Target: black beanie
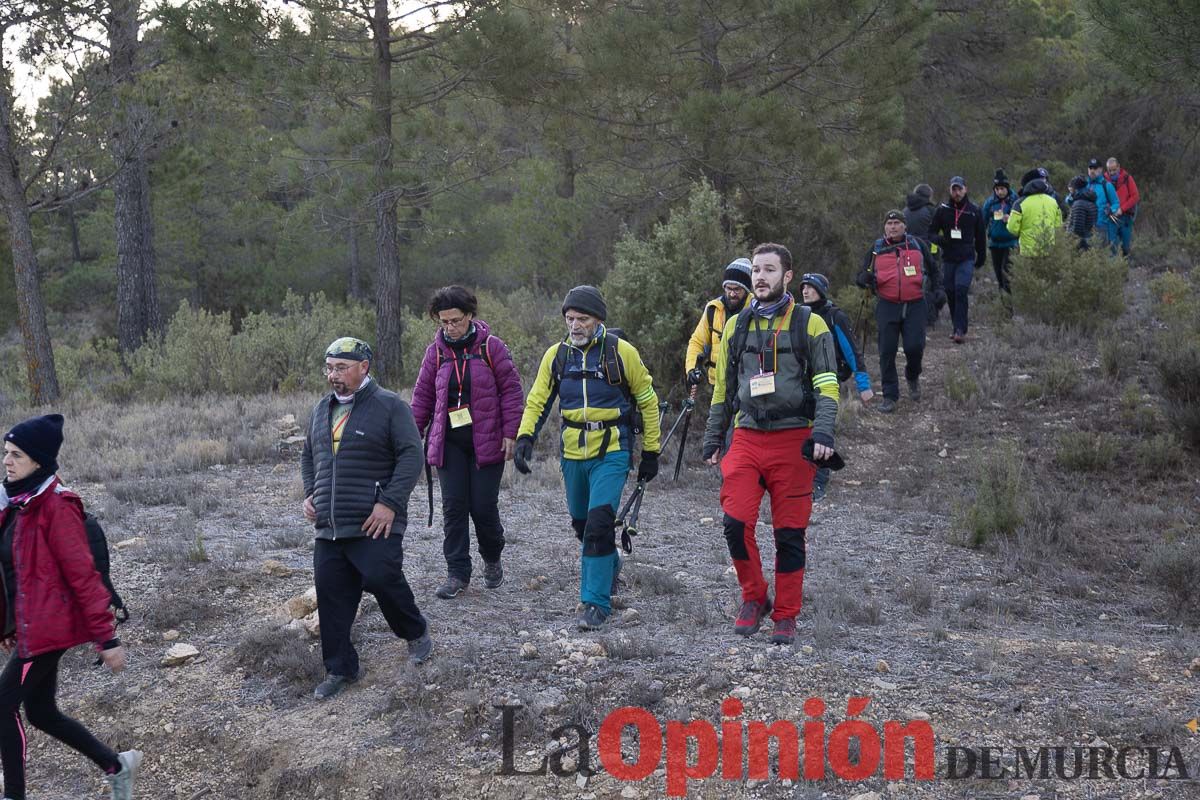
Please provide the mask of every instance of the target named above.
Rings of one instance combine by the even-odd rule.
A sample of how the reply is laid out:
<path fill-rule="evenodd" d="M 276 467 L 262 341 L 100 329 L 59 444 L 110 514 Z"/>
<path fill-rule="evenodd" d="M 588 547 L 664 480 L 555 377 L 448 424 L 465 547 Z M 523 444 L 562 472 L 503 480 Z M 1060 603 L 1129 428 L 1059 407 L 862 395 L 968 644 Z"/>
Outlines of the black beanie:
<path fill-rule="evenodd" d="M 1012 189 L 1007 176 L 1003 168 L 995 170 L 993 185 L 995 187 L 1004 186 L 1002 187 Z"/>
<path fill-rule="evenodd" d="M 597 318 L 602 322 L 606 320 L 607 311 L 605 302 L 599 290 L 591 285 L 581 285 L 570 290 L 565 297 L 562 307 L 562 313 L 564 317 L 567 311 L 573 309 Z"/>
<path fill-rule="evenodd" d="M 15 425 L 3 438 L 17 447 L 46 470 L 53 472 L 58 470 L 57 457 L 63 441 L 63 415 L 52 414 L 30 419 Z"/>
<path fill-rule="evenodd" d="M 928 200 L 931 200 L 933 196 L 933 189 L 928 183 L 922 183 L 916 185 L 913 190 L 913 194 L 924 198 Z"/>
<path fill-rule="evenodd" d="M 723 278 L 722 287 L 730 283 L 734 283 L 743 287 L 748 292 L 752 292 L 751 276 L 752 264 L 749 259 L 743 257 L 735 260 L 727 265 L 723 273 Z"/>
<path fill-rule="evenodd" d="M 828 300 L 828 296 L 830 287 L 828 279 L 823 274 L 817 273 L 807 273 L 802 277 L 801 286 L 807 285 L 812 286 L 822 300 Z"/>

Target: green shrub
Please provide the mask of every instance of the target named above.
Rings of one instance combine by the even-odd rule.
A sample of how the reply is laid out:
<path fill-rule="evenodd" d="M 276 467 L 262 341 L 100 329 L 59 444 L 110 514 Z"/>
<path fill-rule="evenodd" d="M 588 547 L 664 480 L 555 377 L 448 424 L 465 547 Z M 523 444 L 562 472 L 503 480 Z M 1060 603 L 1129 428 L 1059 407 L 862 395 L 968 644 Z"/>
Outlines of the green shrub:
<path fill-rule="evenodd" d="M 1184 338 L 1172 337 L 1169 342 L 1165 337 L 1156 350 L 1156 364 L 1161 380 L 1163 394 L 1167 401 L 1169 415 L 1172 423 L 1181 437 L 1190 447 L 1200 450 L 1200 336 L 1191 336 Z"/>
<path fill-rule="evenodd" d="M 718 194 L 707 184 L 698 184 L 691 194 L 686 207 L 673 211 L 668 222 L 657 225 L 646 240 L 627 233 L 615 246 L 615 264 L 602 289 L 611 310 L 609 319 L 628 333 L 660 388 L 677 383 L 683 373 L 682 353 L 705 303 L 719 293 L 723 267 L 736 257 L 748 255 L 734 209 L 724 207 Z M 732 236 L 723 219 L 732 218 Z"/>
<path fill-rule="evenodd" d="M 1057 444 L 1056 459 L 1061 466 L 1072 471 L 1089 472 L 1097 472 L 1105 470 L 1112 465 L 1120 449 L 1120 441 L 1116 436 L 1102 432 L 1070 431 L 1059 435 Z"/>
<path fill-rule="evenodd" d="M 964 404 L 975 398 L 979 391 L 979 386 L 964 360 L 958 359 L 947 366 L 944 380 L 946 395 L 948 399 L 957 404 Z"/>
<path fill-rule="evenodd" d="M 1150 290 L 1155 300 L 1154 313 L 1171 328 L 1178 332 L 1200 330 L 1200 293 L 1188 276 L 1175 272 L 1167 272 L 1151 281 Z"/>
<path fill-rule="evenodd" d="M 1063 356 L 1053 356 L 1046 362 L 1041 371 L 1041 378 L 1040 383 L 1045 395 L 1052 398 L 1067 399 L 1075 396 L 1079 387 L 1080 377 L 1078 368 L 1072 360 Z"/>
<path fill-rule="evenodd" d="M 1164 433 L 1137 442 L 1134 447 L 1134 460 L 1140 472 L 1148 477 L 1160 477 L 1178 471 L 1184 463 L 1185 455 L 1182 444 L 1176 436 L 1170 433 Z"/>
<path fill-rule="evenodd" d="M 1125 304 L 1123 289 L 1128 269 L 1123 260 L 1110 257 L 1106 248 L 1094 248 L 1082 252 L 1075 250 L 1071 236 L 1059 235 L 1054 244 L 1041 255 L 1016 257 L 1013 269 L 1013 297 L 1015 309 L 1020 313 L 1054 326 L 1076 327 L 1088 332 L 1108 326 L 1121 315 Z"/>
<path fill-rule="evenodd" d="M 204 309 L 194 309 L 184 300 L 169 322 L 162 341 L 149 341 L 131 355 L 129 360 L 134 382 L 146 396 L 160 398 L 181 393 L 189 395 L 226 391 L 239 379 L 251 380 L 258 370 L 254 362 L 237 364 L 234 353 L 231 317 L 229 312 L 213 314 Z"/>
<path fill-rule="evenodd" d="M 1180 611 L 1200 598 L 1200 538 L 1194 535 L 1186 538 L 1174 538 L 1160 543 L 1154 547 L 1143 566 L 1148 578 L 1169 594 Z"/>
<path fill-rule="evenodd" d="M 240 393 L 255 393 L 276 390 L 319 390 L 325 388 L 325 380 L 320 371 L 324 351 L 329 343 L 342 336 L 353 336 L 370 342 L 374 339 L 375 317 L 373 310 L 361 304 L 343 305 L 331 302 L 321 293 L 305 298 L 289 290 L 284 296 L 279 312 L 265 311 L 251 314 L 243 319 L 241 329 L 233 338 L 234 363 L 255 366 L 249 370 L 239 370 L 231 389 Z"/>
<path fill-rule="evenodd" d="M 1101 339 L 1098 344 L 1101 367 L 1104 375 L 1112 379 L 1118 379 L 1132 373 L 1141 355 L 1141 348 L 1138 341 L 1123 333 L 1115 333 Z"/>
<path fill-rule="evenodd" d="M 973 495 L 968 501 L 959 505 L 955 514 L 955 527 L 970 547 L 980 547 L 996 537 L 1008 537 L 1018 530 L 1024 521 L 1023 500 L 1026 491 L 1025 464 L 1020 451 L 1011 443 L 987 452 L 976 460 L 969 489 Z"/>

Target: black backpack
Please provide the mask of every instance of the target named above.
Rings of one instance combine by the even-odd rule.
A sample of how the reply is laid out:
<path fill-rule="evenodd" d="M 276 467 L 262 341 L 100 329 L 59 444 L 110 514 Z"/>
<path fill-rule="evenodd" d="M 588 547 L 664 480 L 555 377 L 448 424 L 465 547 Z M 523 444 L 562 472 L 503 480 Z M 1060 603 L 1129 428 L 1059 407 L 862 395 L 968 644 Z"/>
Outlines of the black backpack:
<path fill-rule="evenodd" d="M 575 371 L 569 377 L 578 376 L 605 380 L 609 385 L 620 387 L 630 408 L 628 418 L 622 417 L 612 421 L 612 425 L 628 423 L 635 435 L 641 434 L 644 428 L 642 415 L 632 395 L 623 360 L 620 355 L 617 342 L 621 339 L 628 339 L 621 328 L 606 328 L 605 336 L 602 344 L 601 365 L 600 369 Z M 553 393 L 557 391 L 565 372 L 569 345 L 564 341 L 559 343 L 552 367 L 551 380 Z M 576 427 L 576 424 L 564 419 L 563 423 L 569 427 Z"/>
<path fill-rule="evenodd" d="M 836 358 L 836 373 L 839 384 L 848 380 L 853 376 L 853 370 L 844 354 L 842 342 L 837 334 L 838 330 L 833 312 L 837 307 L 827 301 L 822 312 L 817 312 L 826 323 L 834 342 Z"/>
<path fill-rule="evenodd" d="M 740 362 L 746 349 L 750 320 L 753 314 L 748 307 L 738 314 L 729 349 L 725 386 L 725 399 L 731 410 L 731 419 L 741 408 L 738 394 Z M 789 325 L 789 336 L 792 352 L 801 363 L 801 373 L 809 372 L 809 355 L 807 330 L 812 308 L 800 303 L 794 303 Z M 811 420 L 815 416 L 816 400 L 810 381 L 805 381 L 804 398 L 800 413 Z M 771 352 L 773 339 L 768 340 L 767 352 Z"/>
<path fill-rule="evenodd" d="M 90 513 L 84 512 L 84 521 L 88 544 L 92 554 L 96 569 L 110 595 L 110 604 L 116 611 L 116 617 L 118 624 L 127 621 L 130 615 L 123 600 L 113 585 L 110 575 L 110 561 L 109 550 L 105 533 L 98 520 Z"/>

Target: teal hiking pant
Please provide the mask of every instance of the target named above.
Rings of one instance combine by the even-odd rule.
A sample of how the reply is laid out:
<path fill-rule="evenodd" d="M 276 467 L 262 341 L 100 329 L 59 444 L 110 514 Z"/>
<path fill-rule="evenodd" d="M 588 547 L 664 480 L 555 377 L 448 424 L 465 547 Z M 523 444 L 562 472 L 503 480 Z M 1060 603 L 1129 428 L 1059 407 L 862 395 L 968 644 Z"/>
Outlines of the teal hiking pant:
<path fill-rule="evenodd" d="M 602 457 L 584 460 L 561 459 L 568 508 L 574 529 L 581 542 L 581 567 L 580 600 L 611 610 L 611 585 L 618 557 L 616 549 L 615 520 L 630 465 L 630 454 L 626 451 L 615 451 Z"/>

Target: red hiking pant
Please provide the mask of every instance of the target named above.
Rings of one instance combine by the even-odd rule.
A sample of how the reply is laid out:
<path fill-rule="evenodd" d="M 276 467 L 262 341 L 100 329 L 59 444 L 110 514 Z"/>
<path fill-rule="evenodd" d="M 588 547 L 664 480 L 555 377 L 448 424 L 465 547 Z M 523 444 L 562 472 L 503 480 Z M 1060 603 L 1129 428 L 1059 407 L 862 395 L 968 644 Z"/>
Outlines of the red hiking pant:
<path fill-rule="evenodd" d="M 734 433 L 731 447 L 721 462 L 723 481 L 720 498 L 724 516 L 725 536 L 742 591 L 743 601 L 763 602 L 768 592 L 755 535 L 760 505 L 764 492 L 769 492 L 776 548 L 776 593 L 772 620 L 795 618 L 801 609 L 805 553 L 805 531 L 810 517 L 812 484 L 817 467 L 801 456 L 802 446 L 812 433 L 809 427 L 768 432 L 739 428 Z"/>

